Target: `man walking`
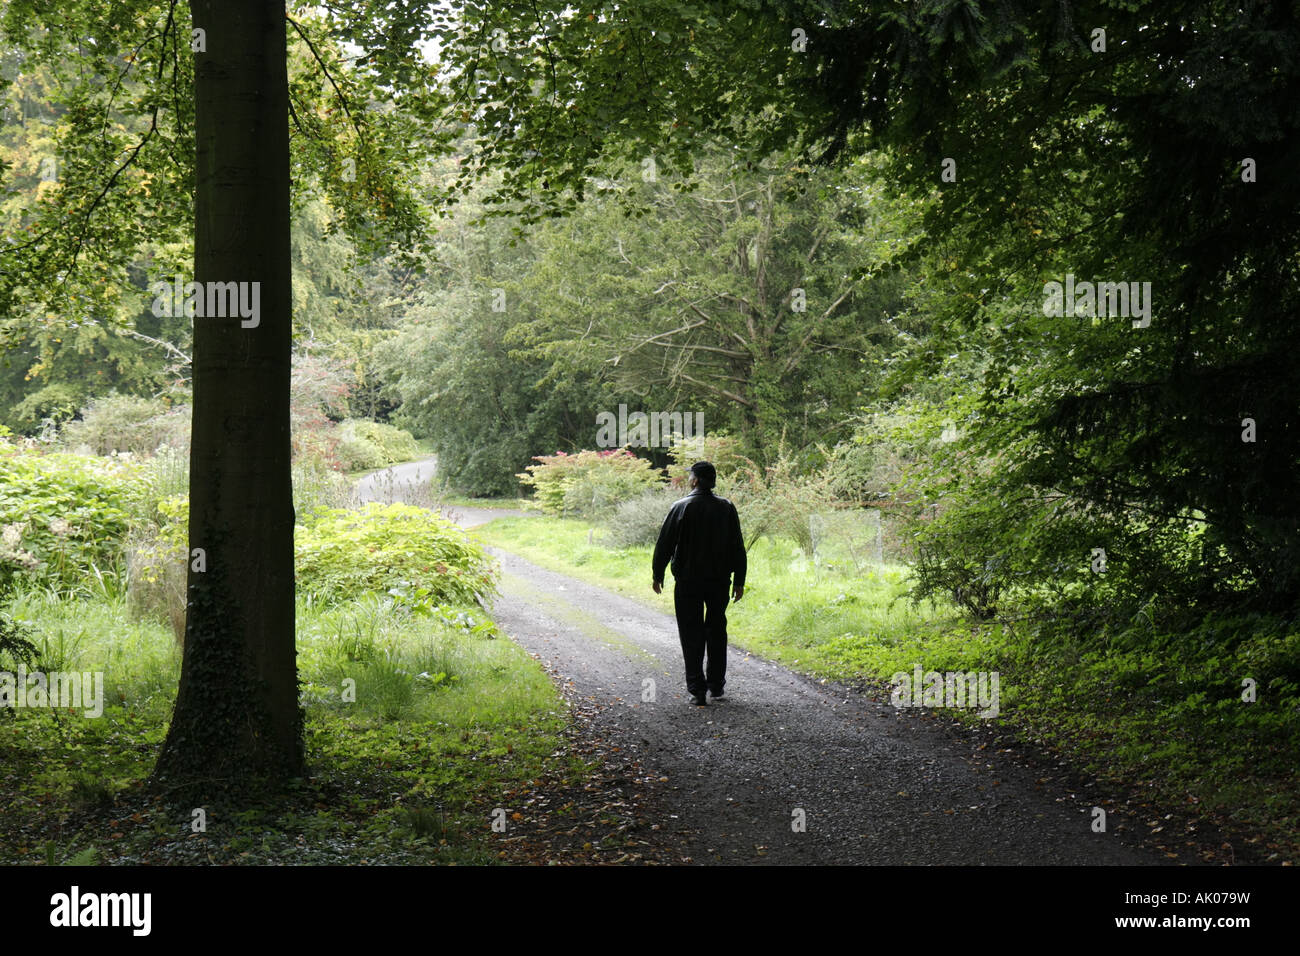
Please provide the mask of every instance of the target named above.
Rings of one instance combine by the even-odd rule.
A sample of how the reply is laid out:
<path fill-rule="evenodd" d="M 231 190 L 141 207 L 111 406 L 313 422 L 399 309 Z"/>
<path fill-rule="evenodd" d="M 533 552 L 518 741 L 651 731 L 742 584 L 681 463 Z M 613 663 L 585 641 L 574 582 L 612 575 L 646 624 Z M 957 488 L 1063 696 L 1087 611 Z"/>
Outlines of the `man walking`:
<path fill-rule="evenodd" d="M 731 502 L 713 493 L 717 472 L 711 463 L 702 460 L 690 468 L 690 494 L 673 504 L 661 528 L 654 553 L 652 589 L 661 594 L 665 568 L 670 562 L 675 581 L 674 604 L 684 659 L 687 689 L 694 705 L 706 706 L 706 689 L 716 699 L 724 696 L 726 657 L 726 610 L 729 594 L 738 602 L 743 595 L 747 566 L 746 552 L 737 511 Z M 707 673 L 703 668 L 707 649 Z"/>

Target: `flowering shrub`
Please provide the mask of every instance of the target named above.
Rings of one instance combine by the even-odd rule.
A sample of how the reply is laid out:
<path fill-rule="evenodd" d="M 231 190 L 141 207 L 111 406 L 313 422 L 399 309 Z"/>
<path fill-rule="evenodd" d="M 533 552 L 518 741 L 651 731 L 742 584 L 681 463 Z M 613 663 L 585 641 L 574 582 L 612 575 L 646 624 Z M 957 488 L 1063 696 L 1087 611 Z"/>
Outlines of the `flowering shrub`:
<path fill-rule="evenodd" d="M 574 517 L 597 517 L 612 511 L 619 503 L 637 497 L 647 490 L 663 483 L 663 477 L 646 459 L 640 458 L 627 449 L 613 449 L 605 451 L 584 450 L 571 455 L 559 451 L 554 456 L 534 456 L 536 464 L 528 466 L 526 472 L 518 475 L 522 483 L 533 487 L 538 506 L 547 514 Z"/>

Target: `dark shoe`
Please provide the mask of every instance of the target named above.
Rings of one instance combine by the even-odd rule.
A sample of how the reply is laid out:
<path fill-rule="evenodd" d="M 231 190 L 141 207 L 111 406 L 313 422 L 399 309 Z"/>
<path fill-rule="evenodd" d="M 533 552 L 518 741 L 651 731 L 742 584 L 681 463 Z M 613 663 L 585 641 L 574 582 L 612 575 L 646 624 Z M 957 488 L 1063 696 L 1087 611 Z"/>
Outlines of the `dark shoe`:
<path fill-rule="evenodd" d="M 712 690 L 708 692 L 713 698 L 715 700 L 724 699 L 724 690 L 712 691 Z"/>
<path fill-rule="evenodd" d="M 690 695 L 690 703 L 697 706 L 707 706 L 707 699 L 702 695 Z"/>

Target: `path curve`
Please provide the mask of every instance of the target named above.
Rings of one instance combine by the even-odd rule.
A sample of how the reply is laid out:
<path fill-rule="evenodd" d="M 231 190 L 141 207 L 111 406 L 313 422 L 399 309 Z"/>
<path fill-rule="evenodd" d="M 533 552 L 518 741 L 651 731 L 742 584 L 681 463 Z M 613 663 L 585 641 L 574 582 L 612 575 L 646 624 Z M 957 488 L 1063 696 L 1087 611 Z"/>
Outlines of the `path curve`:
<path fill-rule="evenodd" d="M 436 457 L 398 464 L 367 474 L 356 482 L 355 491 L 360 503 L 373 502 L 389 503 L 409 501 L 420 502 L 424 496 L 421 492 L 428 488 L 429 483 L 436 471 Z"/>

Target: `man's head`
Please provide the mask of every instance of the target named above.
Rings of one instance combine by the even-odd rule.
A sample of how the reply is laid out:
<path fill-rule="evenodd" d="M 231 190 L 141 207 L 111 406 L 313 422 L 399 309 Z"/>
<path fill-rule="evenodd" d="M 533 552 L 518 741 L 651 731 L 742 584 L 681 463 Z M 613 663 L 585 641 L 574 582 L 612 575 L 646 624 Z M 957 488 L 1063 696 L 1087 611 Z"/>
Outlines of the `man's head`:
<path fill-rule="evenodd" d="M 697 486 L 704 490 L 712 490 L 716 483 L 716 470 L 710 462 L 700 461 L 691 466 L 692 487 Z"/>

